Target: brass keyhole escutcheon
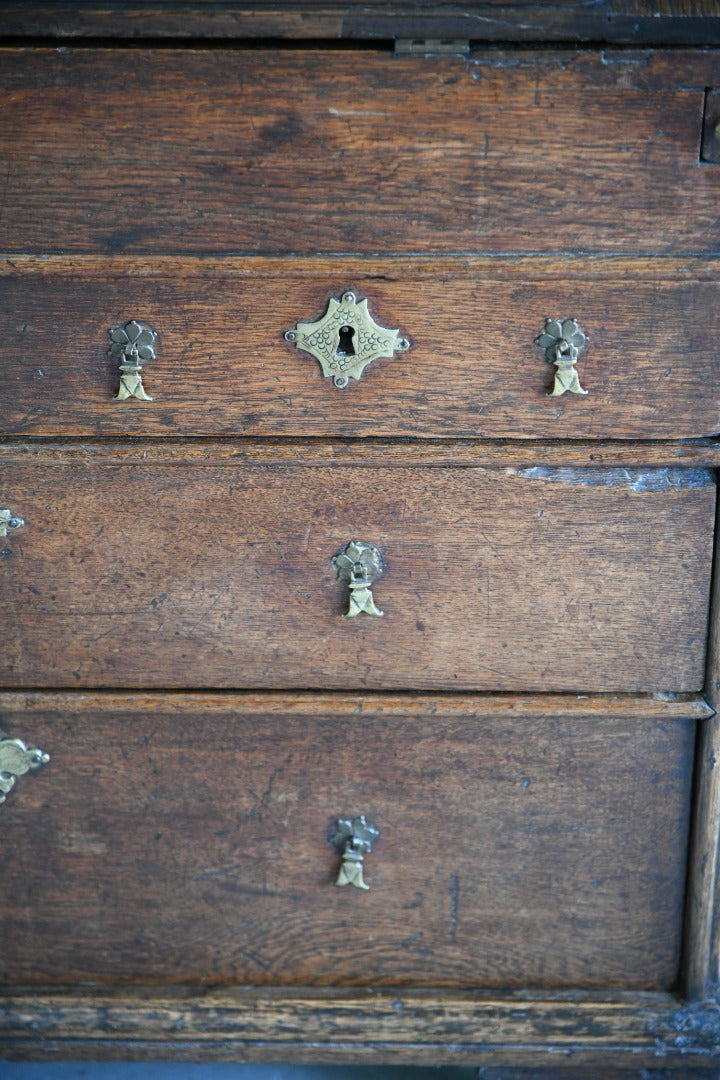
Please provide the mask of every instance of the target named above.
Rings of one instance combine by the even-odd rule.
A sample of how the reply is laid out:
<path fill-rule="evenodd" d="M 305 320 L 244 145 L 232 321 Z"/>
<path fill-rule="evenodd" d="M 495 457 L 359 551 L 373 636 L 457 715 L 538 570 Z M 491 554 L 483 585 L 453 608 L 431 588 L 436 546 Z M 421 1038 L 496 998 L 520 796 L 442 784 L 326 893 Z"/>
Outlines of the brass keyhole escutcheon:
<path fill-rule="evenodd" d="M 284 338 L 300 349 L 311 354 L 320 363 L 324 376 L 332 377 L 335 387 L 342 389 L 347 387 L 351 379 L 359 380 L 366 366 L 376 359 L 393 357 L 395 351 L 407 351 L 410 347 L 410 340 L 400 336 L 399 330 L 386 329 L 375 322 L 369 312 L 367 299 L 358 301 L 354 292 L 348 290 L 339 299 L 330 298 L 325 314 L 314 322 L 298 322 L 294 329 L 285 332 Z"/>
<path fill-rule="evenodd" d="M 338 347 L 336 351 L 337 356 L 347 357 L 356 355 L 355 349 L 353 343 L 353 339 L 355 335 L 355 330 L 350 326 L 346 325 L 339 328 L 339 340 Z"/>

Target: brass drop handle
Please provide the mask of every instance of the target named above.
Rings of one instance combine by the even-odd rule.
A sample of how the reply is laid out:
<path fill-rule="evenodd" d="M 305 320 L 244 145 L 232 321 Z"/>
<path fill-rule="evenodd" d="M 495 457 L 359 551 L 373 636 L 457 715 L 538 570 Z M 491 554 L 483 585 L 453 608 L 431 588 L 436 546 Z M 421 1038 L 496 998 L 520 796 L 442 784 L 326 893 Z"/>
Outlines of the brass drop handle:
<path fill-rule="evenodd" d="M 368 542 L 351 540 L 331 559 L 338 578 L 348 584 L 350 590 L 349 607 L 344 617 L 355 617 L 363 612 L 375 616 L 382 616 L 383 612 L 377 608 L 371 590 L 372 583 L 384 571 L 384 560 L 382 554 L 378 548 Z"/>
<path fill-rule="evenodd" d="M 0 739 L 0 804 L 4 802 L 8 793 L 12 790 L 15 785 L 17 777 L 24 775 L 32 769 L 36 769 L 48 763 L 50 759 L 49 755 L 36 747 L 29 746 L 20 739 L 14 738 Z"/>
<path fill-rule="evenodd" d="M 114 400 L 122 401 L 132 397 L 140 400 L 151 401 L 152 397 L 147 394 L 143 386 L 141 373 L 142 367 L 155 357 L 155 342 L 158 335 L 152 328 L 136 320 L 131 320 L 121 326 L 112 327 L 108 332 L 112 342 L 108 355 L 119 362 L 120 376 L 120 385 Z"/>
<path fill-rule="evenodd" d="M 353 885 L 366 891 L 370 888 L 363 880 L 363 856 L 369 853 L 373 844 L 380 834 L 377 827 L 367 822 L 363 815 L 350 819 L 338 819 L 330 831 L 329 841 L 343 857 L 338 876 L 335 882 L 337 886 Z"/>
<path fill-rule="evenodd" d="M 556 367 L 553 387 L 548 396 L 559 396 L 568 391 L 583 396 L 588 392 L 581 387 L 575 365 L 579 357 L 579 353 L 586 344 L 587 338 L 575 319 L 546 319 L 544 331 L 535 338 L 535 344 L 544 349 L 546 360 Z"/>
<path fill-rule="evenodd" d="M 0 537 L 7 537 L 9 532 L 17 530 L 25 525 L 25 520 L 20 516 L 12 513 L 11 509 L 3 508 L 0 511 Z"/>

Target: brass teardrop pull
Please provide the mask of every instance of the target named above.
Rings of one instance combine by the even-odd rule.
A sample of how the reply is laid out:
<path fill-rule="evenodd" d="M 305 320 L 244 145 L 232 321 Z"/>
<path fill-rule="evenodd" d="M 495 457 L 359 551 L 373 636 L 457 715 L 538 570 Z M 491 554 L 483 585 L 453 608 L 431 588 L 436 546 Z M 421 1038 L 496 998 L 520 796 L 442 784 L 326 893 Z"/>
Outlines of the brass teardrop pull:
<path fill-rule="evenodd" d="M 544 350 L 547 361 L 556 367 L 554 385 L 548 396 L 559 396 L 568 391 L 583 396 L 588 392 L 581 387 L 575 365 L 579 357 L 579 353 L 585 346 L 587 338 L 575 319 L 546 319 L 544 331 L 535 338 L 535 343 Z"/>
<path fill-rule="evenodd" d="M 372 583 L 384 571 L 384 559 L 379 549 L 370 543 L 354 540 L 349 542 L 333 557 L 332 562 L 338 578 L 348 584 L 350 590 L 349 607 L 344 617 L 355 617 L 363 612 L 373 616 L 382 616 L 383 612 L 377 608 L 371 590 Z"/>
<path fill-rule="evenodd" d="M 109 350 L 109 357 L 119 361 L 120 377 L 120 385 L 114 400 L 122 401 L 132 397 L 144 401 L 153 400 L 146 392 L 143 385 L 141 373 L 143 366 L 155 358 L 155 342 L 158 335 L 152 328 L 136 320 L 131 320 L 121 326 L 116 326 L 108 331 L 112 343 Z"/>
<path fill-rule="evenodd" d="M 361 815 L 352 819 L 338 819 L 332 829 L 329 836 L 330 842 L 342 856 L 342 863 L 335 884 L 339 886 L 353 885 L 363 890 L 369 889 L 363 878 L 363 863 L 364 855 L 369 853 L 373 844 L 380 834 L 377 827 L 367 822 L 365 816 Z"/>
<path fill-rule="evenodd" d="M 7 537 L 8 533 L 23 527 L 26 521 L 20 516 L 12 513 L 11 509 L 3 508 L 0 511 L 0 537 Z"/>
<path fill-rule="evenodd" d="M 4 802 L 8 793 L 14 788 L 17 778 L 48 763 L 50 759 L 49 755 L 38 748 L 26 745 L 21 739 L 13 738 L 0 738 L 0 804 Z"/>

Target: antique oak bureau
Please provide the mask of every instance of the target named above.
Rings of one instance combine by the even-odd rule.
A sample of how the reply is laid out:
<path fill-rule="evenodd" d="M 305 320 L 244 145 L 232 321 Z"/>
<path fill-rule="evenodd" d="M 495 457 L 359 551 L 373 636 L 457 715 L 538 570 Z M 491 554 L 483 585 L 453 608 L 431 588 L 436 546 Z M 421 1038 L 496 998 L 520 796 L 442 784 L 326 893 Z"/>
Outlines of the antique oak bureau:
<path fill-rule="evenodd" d="M 250 5 L 92 5 L 2 8 L 0 164 L 0 584 L 4 630 L 0 669 L 0 1058 L 88 1057 L 430 1062 L 591 1068 L 717 1065 L 718 654 L 712 576 L 720 404 L 720 19 L 627 3 L 592 17 L 577 4 L 546 6 L 536 24 L 507 7 Z"/>

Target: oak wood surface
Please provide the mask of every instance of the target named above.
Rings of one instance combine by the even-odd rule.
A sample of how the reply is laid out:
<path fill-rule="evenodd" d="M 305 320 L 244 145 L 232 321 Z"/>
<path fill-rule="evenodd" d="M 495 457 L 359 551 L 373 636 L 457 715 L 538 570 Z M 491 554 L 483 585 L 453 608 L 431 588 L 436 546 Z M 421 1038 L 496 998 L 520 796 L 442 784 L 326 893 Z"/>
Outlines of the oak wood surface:
<path fill-rule="evenodd" d="M 686 911 L 686 937 L 684 953 L 683 991 L 689 1000 L 703 1000 L 716 993 L 720 976 L 718 961 L 720 950 L 718 919 L 718 853 L 720 849 L 720 794 L 717 774 L 717 764 L 720 759 L 720 720 L 715 716 L 702 721 L 698 726 L 698 736 L 693 829 L 689 867 L 689 883 Z M 714 644 L 713 655 L 717 656 Z"/>
<path fill-rule="evenodd" d="M 708 638 L 707 669 L 705 691 L 708 703 L 717 712 L 698 723 L 694 793 L 694 814 L 688 871 L 688 889 L 686 905 L 686 935 L 684 952 L 683 991 L 690 1000 L 704 999 L 717 994 L 720 983 L 720 892 L 719 871 L 720 849 L 720 773 L 718 769 L 720 758 L 720 718 L 717 713 L 720 702 L 720 545 L 715 541 L 715 566 Z"/>
<path fill-rule="evenodd" d="M 0 682 L 4 687 L 275 688 L 628 691 L 692 691 L 702 688 L 715 494 L 713 474 L 699 469 L 405 468 L 345 469 L 280 465 L 173 465 L 147 459 L 140 464 L 72 465 L 72 455 L 64 468 L 7 463 L 0 472 L 4 503 L 27 524 L 6 539 L 0 583 L 6 634 L 0 665 Z M 336 579 L 330 560 L 351 538 L 374 542 L 384 554 L 388 568 L 373 590 L 384 617 L 346 619 L 348 588 Z"/>
<path fill-rule="evenodd" d="M 174 717 L 195 716 L 211 717 L 274 715 L 313 718 L 320 713 L 327 718 L 361 716 L 370 703 L 373 715 L 395 720 L 412 715 L 418 718 L 442 717 L 475 722 L 501 718 L 527 721 L 554 718 L 588 721 L 601 718 L 630 718 L 634 721 L 703 720 L 713 716 L 713 711 L 702 696 L 663 693 L 642 695 L 624 694 L 524 694 L 394 693 L 368 695 L 360 693 L 316 693 L 308 691 L 216 692 L 90 691 L 6 691 L 0 691 L 0 718 L 22 713 L 23 720 L 36 714 L 56 717 L 112 713 L 148 719 L 157 712 L 166 714 L 170 705 Z"/>
<path fill-rule="evenodd" d="M 153 1060 L 227 1060 L 452 1064 L 510 1064 L 535 1068 L 546 1063 L 557 1070 L 567 1065 L 585 1068 L 587 1076 L 605 1077 L 612 1066 L 674 1067 L 684 1080 L 692 1067 L 711 1067 L 715 1060 L 720 1026 L 716 1002 L 688 1007 L 669 995 L 646 993 L 494 993 L 393 989 L 332 990 L 167 988 L 167 987 L 66 993 L 55 991 L 16 992 L 0 999 L 0 1020 L 4 1053 L 13 1059 L 114 1058 Z"/>
<path fill-rule="evenodd" d="M 537 465 L 558 467 L 583 466 L 614 468 L 717 468 L 720 464 L 720 441 L 712 439 L 672 442 L 659 441 L 531 440 L 399 440 L 391 443 L 382 439 L 338 440 L 302 439 L 287 437 L 262 441 L 252 437 L 167 439 L 143 438 L 127 439 L 107 438 L 51 440 L 27 437 L 0 439 L 2 464 L 29 464 L 46 467 L 105 465 L 131 465 L 180 464 L 201 468 L 245 464 L 340 468 L 344 467 L 402 469 L 420 465 L 466 469 L 481 467 L 516 467 Z"/>
<path fill-rule="evenodd" d="M 424 260 L 403 260 L 227 259 L 90 260 L 8 260 L 0 284 L 3 330 L 0 336 L 0 431 L 11 434 L 104 436 L 113 435 L 197 435 L 442 437 L 679 439 L 710 435 L 720 430 L 720 372 L 714 343 L 720 335 L 720 271 L 705 263 L 651 268 L 645 281 L 646 260 L 599 266 L 597 260 L 521 259 L 495 270 L 492 260 L 444 260 L 437 266 Z M 329 298 L 350 289 L 368 300 L 372 316 L 382 325 L 399 328 L 412 340 L 412 351 L 374 362 L 343 391 L 336 388 L 313 357 L 283 340 L 283 331 L 323 315 Z M 118 361 L 108 358 L 109 329 L 135 317 L 158 331 L 157 354 L 142 375 L 153 402 L 113 401 L 119 382 Z M 555 370 L 534 342 L 549 317 L 576 317 L 590 340 L 579 356 L 578 371 L 587 396 L 549 397 Z"/>
<path fill-rule="evenodd" d="M 169 695 L 149 715 L 96 701 L 96 709 L 1 712 L 3 728 L 50 753 L 50 764 L 19 781 L 3 808 L 3 836 L 14 856 L 5 862 L 0 887 L 0 919 L 4 930 L 0 977 L 3 983 L 138 982 L 277 983 L 671 988 L 678 974 L 694 732 L 692 720 L 634 718 L 630 702 L 626 716 L 548 716 L 531 719 L 412 710 L 388 718 L 365 697 L 362 707 L 313 715 L 235 709 L 232 696 L 210 714 L 185 710 L 179 723 Z M 363 813 L 380 828 L 380 838 L 364 861 L 369 892 L 333 886 L 340 860 L 326 838 L 336 819 Z"/>
<path fill-rule="evenodd" d="M 524 2 L 422 3 L 416 0 L 411 4 L 374 2 L 334 4 L 199 2 L 193 4 L 112 2 L 103 4 L 83 0 L 73 3 L 35 4 L 3 3 L 1 28 L 5 34 L 68 37 L 99 36 L 131 40 L 146 37 L 260 38 L 319 39 L 468 38 L 481 41 L 523 42 L 570 41 L 709 45 L 720 41 L 720 21 L 715 0 L 605 0 L 590 6 L 582 2 Z"/>
<path fill-rule="evenodd" d="M 465 395 L 462 412 L 415 399 L 413 421 L 380 413 L 391 406 L 387 392 L 409 394 L 394 369 L 369 417 L 346 419 L 329 396 L 318 411 L 316 392 L 303 406 L 304 380 L 268 422 L 246 409 L 239 428 L 217 385 L 217 355 L 246 387 L 259 371 L 237 366 L 238 334 L 222 319 L 251 300 L 243 334 L 255 358 L 267 365 L 262 346 L 264 326 L 254 258 L 241 270 L 206 278 L 209 264 L 168 268 L 178 251 L 626 251 L 647 253 L 717 251 L 717 175 L 697 166 L 696 140 L 704 88 L 718 83 L 718 60 L 709 51 L 675 56 L 602 52 L 587 60 L 571 52 L 548 56 L 477 54 L 471 62 L 431 61 L 432 73 L 419 79 L 410 67 L 388 84 L 378 62 L 408 63 L 380 54 L 349 52 L 283 86 L 282 60 L 258 52 L 258 64 L 268 62 L 268 79 L 241 54 L 181 55 L 128 49 L 118 78 L 116 52 L 93 74 L 77 54 L 61 62 L 50 51 L 37 54 L 48 74 L 11 76 L 10 118 L 20 117 L 16 141 L 11 123 L 2 222 L 10 250 L 99 252 L 107 270 L 114 252 L 167 253 L 141 282 L 141 257 L 111 280 L 101 266 L 71 267 L 57 284 L 51 270 L 32 282 L 11 280 L 9 425 L 2 431 L 93 436 L 106 434 L 493 435 L 579 437 L 601 443 L 398 447 L 389 469 L 400 479 L 402 460 L 468 467 L 461 484 L 475 491 L 478 463 L 622 465 L 637 470 L 617 483 L 632 502 L 648 478 L 644 465 L 673 465 L 683 459 L 697 466 L 715 464 L 717 447 L 709 443 L 642 447 L 601 442 L 610 438 L 682 438 L 717 431 L 716 372 L 701 327 L 708 327 L 717 308 L 714 267 L 704 285 L 673 271 L 653 270 L 639 282 L 640 259 L 625 278 L 537 263 L 511 286 L 519 310 L 526 312 L 534 296 L 591 298 L 606 338 L 593 333 L 579 370 L 599 375 L 592 404 L 600 403 L 599 391 L 611 382 L 606 402 L 616 420 L 594 413 L 590 428 L 562 402 L 564 416 L 512 430 L 519 397 L 507 393 L 519 366 L 505 365 L 504 420 L 497 428 L 497 413 L 487 420 L 494 383 L 482 387 L 482 412 Z M 44 773 L 24 778 L 5 807 L 23 853 L 12 880 L 22 879 L 27 910 L 10 903 L 12 946 L 32 981 L 44 978 L 30 958 L 51 937 L 44 959 L 51 982 L 79 977 L 122 980 L 139 976 L 121 946 L 103 957 L 100 943 L 109 921 L 146 963 L 147 979 L 162 978 L 163 965 L 176 964 L 168 978 L 284 982 L 370 979 L 358 940 L 333 939 L 335 962 L 328 977 L 325 946 L 328 922 L 322 923 L 333 853 L 323 848 L 327 872 L 297 906 L 293 884 L 283 894 L 297 928 L 288 965 L 283 898 L 243 894 L 242 874 L 255 889 L 260 865 L 284 883 L 288 868 L 314 866 L 318 839 L 299 839 L 292 793 L 304 792 L 303 807 L 320 817 L 323 795 L 371 797 L 399 824 L 367 860 L 374 886 L 391 880 L 393 898 L 416 885 L 427 886 L 427 835 L 444 864 L 431 876 L 422 903 L 401 912 L 381 908 L 384 929 L 372 943 L 380 979 L 390 983 L 392 962 L 408 986 L 428 981 L 473 985 L 483 964 L 507 983 L 504 971 L 515 969 L 517 986 L 537 972 L 536 986 L 585 985 L 583 972 L 622 986 L 676 985 L 694 719 L 707 711 L 699 699 L 407 695 L 366 702 L 342 694 L 331 705 L 320 695 L 9 694 L 0 696 L 0 717 L 28 737 L 34 724 L 38 742 L 69 736 Z M 101 669 L 108 650 L 117 650 L 130 685 L 141 685 L 148 663 L 165 672 L 162 656 L 147 659 L 177 625 L 202 651 L 242 625 L 243 650 L 254 649 L 253 604 L 247 612 L 245 569 L 264 573 L 269 539 L 237 574 L 238 538 L 221 525 L 228 508 L 219 509 L 226 476 L 219 462 L 259 460 L 278 463 L 294 457 L 321 469 L 302 470 L 306 511 L 312 491 L 331 492 L 352 457 L 364 466 L 352 493 L 360 505 L 388 448 L 310 443 L 263 447 L 216 442 L 162 447 L 127 483 L 127 464 L 149 453 L 144 442 L 67 448 L 17 446 L 3 460 L 31 460 L 52 467 L 31 492 L 34 521 L 9 539 L 3 563 L 30 561 L 19 573 L 24 602 L 41 614 L 37 646 L 8 686 L 58 653 L 70 673 L 74 650 L 95 672 L 73 681 L 92 686 L 111 666 Z M 554 1060 L 582 1061 L 607 1076 L 607 1060 L 677 1063 L 688 1077 L 690 1068 L 716 1059 L 720 1036 L 717 1013 L 709 1002 L 687 1010 L 668 998 L 638 994 L 634 999 L 460 1000 L 446 994 L 427 1007 L 403 990 L 351 999 L 222 990 L 207 1009 L 208 997 L 193 990 L 18 997 L 4 1013 L 0 1006 L 0 1056 L 513 1062 L 537 1064 L 538 1054 L 552 1045 Z M 577 611 L 572 608 L 592 554 L 621 577 L 601 581 L 601 569 L 590 565 L 590 588 L 598 589 L 607 608 L 580 624 L 584 670 L 590 671 L 589 642 L 596 639 L 601 672 L 636 675 L 647 637 L 633 650 L 623 626 L 646 619 L 646 634 L 658 632 L 671 685 L 699 688 L 701 627 L 706 604 L 710 487 L 688 489 L 666 474 L 669 507 L 636 513 L 577 503 L 539 509 L 560 527 L 553 548 L 546 534 L 534 556 L 544 572 L 559 573 L 558 548 L 567 570 L 559 641 L 557 609 L 531 612 L 553 630 L 552 654 L 577 651 Z M 239 15 L 232 5 L 198 5 L 192 10 L 147 4 L 128 21 L 124 4 L 102 10 L 88 3 L 69 15 L 58 5 L 53 33 L 106 33 L 108 16 L 116 21 L 116 33 L 394 36 L 397 12 L 369 5 L 356 13 L 351 3 L 334 24 L 277 5 Z M 83 357 L 95 318 L 106 316 L 118 281 L 125 301 L 155 304 L 154 311 L 176 316 L 146 380 L 162 413 L 127 413 L 108 426 L 103 412 L 112 384 L 103 346 Z M 701 997 L 715 987 L 716 721 L 700 722 L 696 853 L 691 864 L 690 914 L 694 887 L 700 886 L 695 926 L 685 943 L 695 975 L 687 968 L 683 989 Z M 661 40 L 665 33 L 709 45 L 715 32 L 713 18 L 701 23 L 698 4 L 664 4 L 662 12 L 620 3 L 552 16 L 547 35 L 588 36 L 599 14 L 611 40 Z M 368 281 L 391 325 L 397 296 L 408 313 L 419 285 L 437 309 L 441 288 L 448 294 L 448 274 L 439 284 L 417 258 L 409 267 L 392 266 L 386 280 L 359 277 L 351 258 L 345 282 Z M 459 292 L 474 313 L 491 312 L 477 328 L 494 342 L 502 341 L 498 312 L 512 267 L 485 276 L 479 283 L 466 273 Z M 175 385 L 194 388 L 194 400 L 168 407 L 155 377 L 172 373 L 165 343 L 180 344 L 177 311 L 192 332 L 199 322 L 207 363 L 187 335 Z M 493 24 L 476 8 L 489 36 L 532 37 L 537 33 L 524 12 L 497 5 Z M 168 605 L 156 581 L 180 582 L 180 569 L 211 563 L 218 606 L 208 615 L 206 581 L 185 583 Z M 278 489 L 288 479 L 287 465 L 267 508 L 300 538 L 300 498 Z M 522 823 L 523 793 L 536 799 L 537 815 L 509 855 L 500 847 L 507 833 L 493 828 L 494 819 Z M 466 910 L 464 891 L 470 881 L 472 901 L 481 902 L 500 880 L 511 899 L 491 914 L 511 927 L 505 938 L 483 911 Z M 420 488 L 404 504 L 423 542 L 451 534 L 458 545 L 448 507 L 432 527 L 416 512 Z M 159 461 L 192 461 L 200 497 L 181 500 L 186 516 L 171 501 L 184 490 L 173 466 L 157 474 Z M 506 526 L 513 545 L 522 545 L 523 498 L 505 496 L 489 502 L 497 517 L 511 507 Z M 295 264 L 296 281 L 327 296 L 336 291 L 334 275 Z M 236 655 L 186 685 L 238 685 Z M 244 829 L 234 836 L 207 835 L 208 816 L 230 807 Z M 68 483 L 70 462 L 106 462 L 125 474 L 109 486 L 97 467 Z M 201 856 L 238 855 L 203 883 L 188 878 Z M 16 33 L 44 33 L 41 11 L 8 9 Z M 289 578 L 301 563 L 281 568 L 272 615 L 282 612 L 281 596 L 303 600 Z M 668 608 L 659 614 L 644 601 L 655 559 L 665 552 L 657 600 Z M 41 530 L 55 557 L 26 546 L 32 530 L 50 508 L 56 524 Z M 391 107 L 390 129 L 378 139 L 375 125 L 387 119 L 358 115 L 397 96 L 403 107 Z M 445 467 L 428 487 L 440 505 L 446 479 L 452 507 L 459 473 Z M 352 64 L 368 64 L 370 102 L 352 97 Z M 233 931 L 240 922 L 254 947 L 257 925 L 249 925 L 258 911 L 266 968 Z M 449 353 L 458 386 L 468 349 L 466 327 Z M 440 5 L 412 29 L 430 35 L 450 11 Z M 409 597 L 409 579 L 398 593 L 395 561 L 376 589 Z M 616 663 L 603 637 L 606 622 L 621 626 L 616 646 L 626 651 Z M 462 852 L 462 874 L 443 892 L 449 853 Z M 172 840 L 154 865 L 159 838 L 149 833 L 158 816 Z M 512 784 L 512 770 L 525 762 L 535 770 L 526 789 Z M 586 927 L 588 901 L 567 915 L 584 882 L 597 925 Z M 52 930 L 81 921 L 80 949 Z M 328 146 L 325 107 L 338 87 L 343 100 L 333 102 L 333 129 Z M 443 785 L 441 829 L 433 816 L 432 788 Z M 47 613 L 51 594 L 70 603 L 59 620 Z M 147 607 L 160 611 L 162 638 L 147 629 Z M 81 525 L 94 520 L 102 533 L 76 544 Z M 99 810 L 90 818 L 80 790 L 89 783 Z M 265 787 L 284 751 L 297 759 Z M 657 359 L 677 353 L 666 376 L 658 383 Z M 501 598 L 517 639 L 517 602 Z M 238 107 L 236 87 L 248 75 L 255 84 Z M 640 689 L 662 689 L 662 672 L 637 684 Z M 104 374 L 106 395 L 102 400 L 86 393 Z M 66 630 L 77 621 L 94 627 L 76 639 Z M 271 397 L 272 383 L 265 368 L 257 391 Z M 264 498 L 262 482 L 249 483 L 250 502 Z M 472 595 L 464 598 L 465 626 L 473 626 Z M 43 910 L 38 936 L 30 918 L 35 903 Z M 293 60 L 296 72 L 329 54 Z M 52 877 L 48 894 L 31 886 L 40 876 Z M 567 867 L 567 889 L 548 867 Z M 583 952 L 587 938 L 601 957 L 599 964 Z M 562 686 L 548 660 L 547 687 Z M 470 78 L 488 97 L 477 107 Z M 565 835 L 585 812 L 580 837 Z M 363 782 L 357 767 L 369 762 L 372 781 Z M 178 90 L 180 63 L 187 63 L 187 84 Z M 198 926 L 197 911 L 210 908 L 210 923 Z M 96 872 L 98 861 L 112 868 L 109 881 Z M 680 594 L 694 596 L 679 619 Z M 374 516 L 379 523 L 387 503 L 388 487 Z M 458 949 L 470 921 L 470 950 Z M 263 169 L 259 183 L 249 175 L 255 161 Z M 387 653 L 398 646 L 383 626 Z M 101 601 L 123 595 L 111 613 Z M 386 378 L 380 362 L 365 374 Z M 627 383 L 630 365 L 643 390 Z M 580 519 L 580 531 L 568 544 L 568 531 Z M 357 200 L 357 182 L 373 199 Z M 96 642 L 98 620 L 111 619 Z M 142 577 L 149 569 L 152 588 L 146 594 Z M 308 942 L 304 909 L 316 938 Z M 41 374 L 33 395 L 27 376 Z M 403 815 L 416 808 L 411 832 Z M 596 874 L 606 864 L 612 871 L 602 882 Z M 578 483 L 568 470 L 560 486 Z M 67 764 L 62 782 L 53 772 Z M 562 948 L 556 953 L 555 919 Z"/>
<path fill-rule="evenodd" d="M 720 60 L 713 51 L 512 53 L 480 50 L 469 58 L 405 59 L 381 52 L 237 50 L 47 49 L 5 49 L 0 55 L 0 92 L 3 102 L 0 159 L 4 160 L 3 245 L 7 251 L 115 253 L 242 252 L 596 252 L 684 253 L 717 251 L 720 229 L 717 208 L 720 172 L 697 163 L 705 88 L 720 83 Z"/>

